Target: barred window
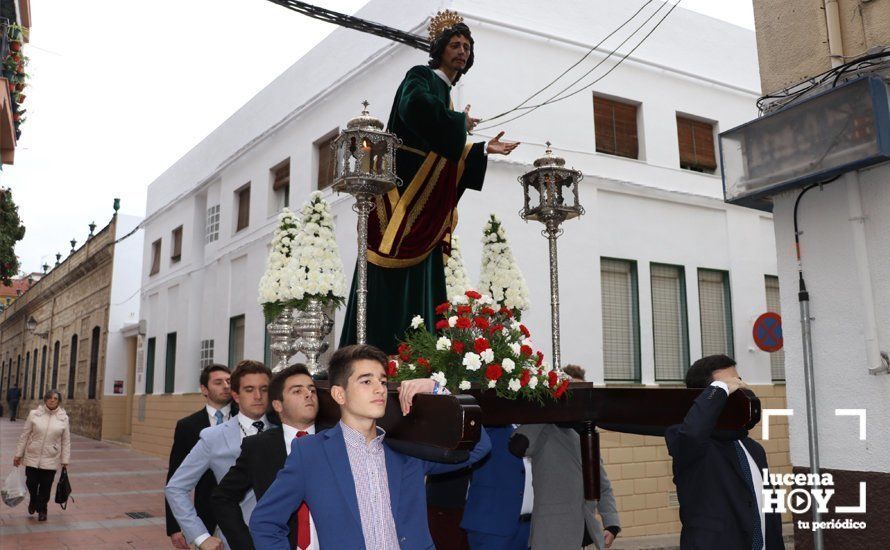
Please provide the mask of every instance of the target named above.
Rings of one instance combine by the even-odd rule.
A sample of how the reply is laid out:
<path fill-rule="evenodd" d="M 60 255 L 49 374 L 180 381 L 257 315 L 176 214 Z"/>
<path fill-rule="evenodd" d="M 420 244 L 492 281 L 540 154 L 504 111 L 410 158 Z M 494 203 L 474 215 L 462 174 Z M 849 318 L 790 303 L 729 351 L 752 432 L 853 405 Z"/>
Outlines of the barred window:
<path fill-rule="evenodd" d="M 767 310 L 774 313 L 781 315 L 781 311 L 779 287 L 779 279 L 775 276 L 765 275 L 766 298 Z M 773 381 L 785 381 L 785 377 L 784 348 L 775 352 L 770 353 L 771 373 L 771 377 Z"/>
<path fill-rule="evenodd" d="M 617 381 L 640 381 L 639 322 L 638 293 L 636 263 L 632 261 L 601 258 L 601 278 L 604 376 L 606 380 Z"/>
<path fill-rule="evenodd" d="M 683 266 L 652 264 L 650 267 L 654 345 L 655 375 L 657 380 L 670 381 L 682 380 L 689 365 L 688 329 L 685 278 Z"/>
<path fill-rule="evenodd" d="M 708 269 L 698 269 L 698 279 L 701 325 L 702 355 L 724 354 L 733 357 L 732 315 L 728 272 Z"/>
<path fill-rule="evenodd" d="M 200 365 L 202 369 L 214 363 L 214 342 L 213 338 L 208 340 L 201 340 L 200 357 Z"/>
<path fill-rule="evenodd" d="M 207 217 L 205 235 L 205 243 L 209 244 L 219 239 L 220 213 L 220 205 L 218 204 L 212 206 L 207 209 Z"/>

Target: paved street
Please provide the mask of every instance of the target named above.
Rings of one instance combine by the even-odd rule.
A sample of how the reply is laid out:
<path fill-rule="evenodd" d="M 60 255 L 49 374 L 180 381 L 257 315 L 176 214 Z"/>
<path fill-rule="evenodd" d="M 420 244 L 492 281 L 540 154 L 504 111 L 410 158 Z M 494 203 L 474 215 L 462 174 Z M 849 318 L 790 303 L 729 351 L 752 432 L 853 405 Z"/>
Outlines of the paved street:
<path fill-rule="evenodd" d="M 13 509 L 0 502 L 0 546 L 3 550 L 88 548 L 95 549 L 160 549 L 170 547 L 164 525 L 163 485 L 166 468 L 166 461 L 111 444 L 73 435 L 71 464 L 69 470 L 73 499 L 65 511 L 50 501 L 47 522 L 38 523 L 36 517 L 27 515 L 27 500 Z M 0 483 L 12 469 L 13 455 L 18 438 L 24 425 L 23 421 L 11 422 L 6 418 L 0 420 Z"/>

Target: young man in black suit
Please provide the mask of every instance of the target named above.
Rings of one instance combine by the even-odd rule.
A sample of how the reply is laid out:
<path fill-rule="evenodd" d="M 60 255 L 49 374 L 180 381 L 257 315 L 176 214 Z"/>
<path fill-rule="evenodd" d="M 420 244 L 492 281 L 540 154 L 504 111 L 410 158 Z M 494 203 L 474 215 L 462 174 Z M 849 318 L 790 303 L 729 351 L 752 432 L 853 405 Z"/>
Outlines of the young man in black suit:
<path fill-rule="evenodd" d="M 681 424 L 669 427 L 665 434 L 668 450 L 673 459 L 673 473 L 679 501 L 682 526 L 681 549 L 762 550 L 783 550 L 781 515 L 776 513 L 763 513 L 763 469 L 768 467 L 764 448 L 748 436 L 746 431 L 728 432 L 715 430 L 716 423 L 731 393 L 747 386 L 740 377 L 733 359 L 724 355 L 713 355 L 698 360 L 688 370 L 685 379 L 687 388 L 704 388 Z"/>
<path fill-rule="evenodd" d="M 200 377 L 200 388 L 205 400 L 205 406 L 198 411 L 179 420 L 176 425 L 166 479 L 168 482 L 199 439 L 201 431 L 205 428 L 225 422 L 237 413 L 237 407 L 232 401 L 230 386 L 230 371 L 225 365 L 213 364 L 202 369 Z M 198 515 L 212 534 L 217 524 L 210 505 L 210 496 L 216 485 L 216 480 L 209 469 L 199 481 L 195 489 L 195 508 Z M 190 547 L 185 539 L 169 505 L 165 499 L 167 534 L 170 538 L 174 548 L 188 550 Z"/>
<path fill-rule="evenodd" d="M 249 491 L 253 490 L 258 501 L 275 479 L 290 452 L 291 444 L 296 438 L 314 434 L 318 403 L 314 381 L 306 367 L 301 364 L 295 364 L 277 373 L 270 382 L 269 397 L 273 408 L 281 420 L 281 429 L 271 429 L 243 440 L 240 455 L 235 464 L 223 478 L 211 496 L 212 508 L 219 525 L 231 548 L 250 550 L 255 548 L 239 504 Z M 303 550 L 318 550 L 318 543 L 311 517 L 305 503 L 289 523 L 291 547 Z"/>

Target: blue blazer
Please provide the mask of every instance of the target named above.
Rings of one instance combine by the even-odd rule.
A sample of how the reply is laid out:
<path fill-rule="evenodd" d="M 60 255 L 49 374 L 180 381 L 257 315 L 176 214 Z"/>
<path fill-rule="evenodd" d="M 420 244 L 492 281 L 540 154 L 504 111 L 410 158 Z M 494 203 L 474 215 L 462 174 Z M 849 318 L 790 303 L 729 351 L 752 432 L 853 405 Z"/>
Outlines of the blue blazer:
<path fill-rule="evenodd" d="M 255 546 L 267 550 L 289 550 L 288 521 L 302 502 L 306 501 L 314 518 L 320 547 L 342 550 L 357 550 L 365 547 L 356 493 L 341 425 L 295 442 L 282 470 L 257 504 L 250 518 L 249 526 Z M 444 464 L 429 462 L 400 454 L 384 445 L 385 459 L 392 512 L 401 549 L 434 549 L 428 526 L 424 481 L 426 475 L 453 471 L 469 466 L 487 454 L 492 446 L 485 432 L 470 454 L 468 461 L 456 464 Z"/>
<path fill-rule="evenodd" d="M 515 456 L 508 450 L 508 443 L 514 431 L 512 426 L 484 428 L 491 440 L 491 453 L 475 467 L 469 489 L 461 526 L 465 530 L 501 536 L 510 536 L 518 529 L 525 484 L 525 467 L 522 459 Z"/>

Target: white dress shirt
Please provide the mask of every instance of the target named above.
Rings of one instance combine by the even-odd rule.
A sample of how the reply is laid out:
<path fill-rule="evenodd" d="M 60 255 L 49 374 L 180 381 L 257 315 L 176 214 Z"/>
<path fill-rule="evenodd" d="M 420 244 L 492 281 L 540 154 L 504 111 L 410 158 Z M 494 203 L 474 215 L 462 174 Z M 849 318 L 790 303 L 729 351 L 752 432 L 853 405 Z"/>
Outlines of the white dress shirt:
<path fill-rule="evenodd" d="M 251 419 L 240 412 L 236 416 L 241 428 L 241 435 L 242 439 L 247 436 L 254 435 L 260 432 L 252 424 L 257 421 Z M 264 424 L 264 430 L 269 428 L 271 425 L 264 414 L 260 419 Z"/>
<path fill-rule="evenodd" d="M 291 446 L 294 440 L 297 436 L 298 431 L 306 431 L 309 435 L 313 435 L 317 432 L 314 424 L 304 430 L 300 430 L 287 424 L 282 423 L 282 428 L 287 456 L 291 451 Z M 315 523 L 310 510 L 310 543 L 306 550 L 319 550 L 318 539 Z"/>
<path fill-rule="evenodd" d="M 520 515 L 529 514 L 533 512 L 534 499 L 533 484 L 531 461 L 527 456 L 522 459 L 525 472 L 524 483 L 523 497 L 521 505 Z M 520 426 L 515 424 L 513 424 L 514 430 Z"/>
<path fill-rule="evenodd" d="M 744 445 L 739 441 L 733 443 L 739 445 L 743 451 L 749 465 L 749 469 L 751 473 L 751 480 L 753 484 L 757 507 L 760 517 L 760 527 L 762 538 L 765 545 L 765 516 L 763 510 L 763 477 L 760 469 Z M 728 385 L 721 381 L 714 381 L 710 385 L 721 388 L 729 395 Z"/>
<path fill-rule="evenodd" d="M 216 412 L 219 411 L 223 414 L 222 422 L 228 421 L 231 417 L 231 402 L 223 407 L 217 409 L 209 405 L 210 404 L 205 405 L 205 409 L 207 412 L 211 426 L 217 425 L 216 416 Z"/>

